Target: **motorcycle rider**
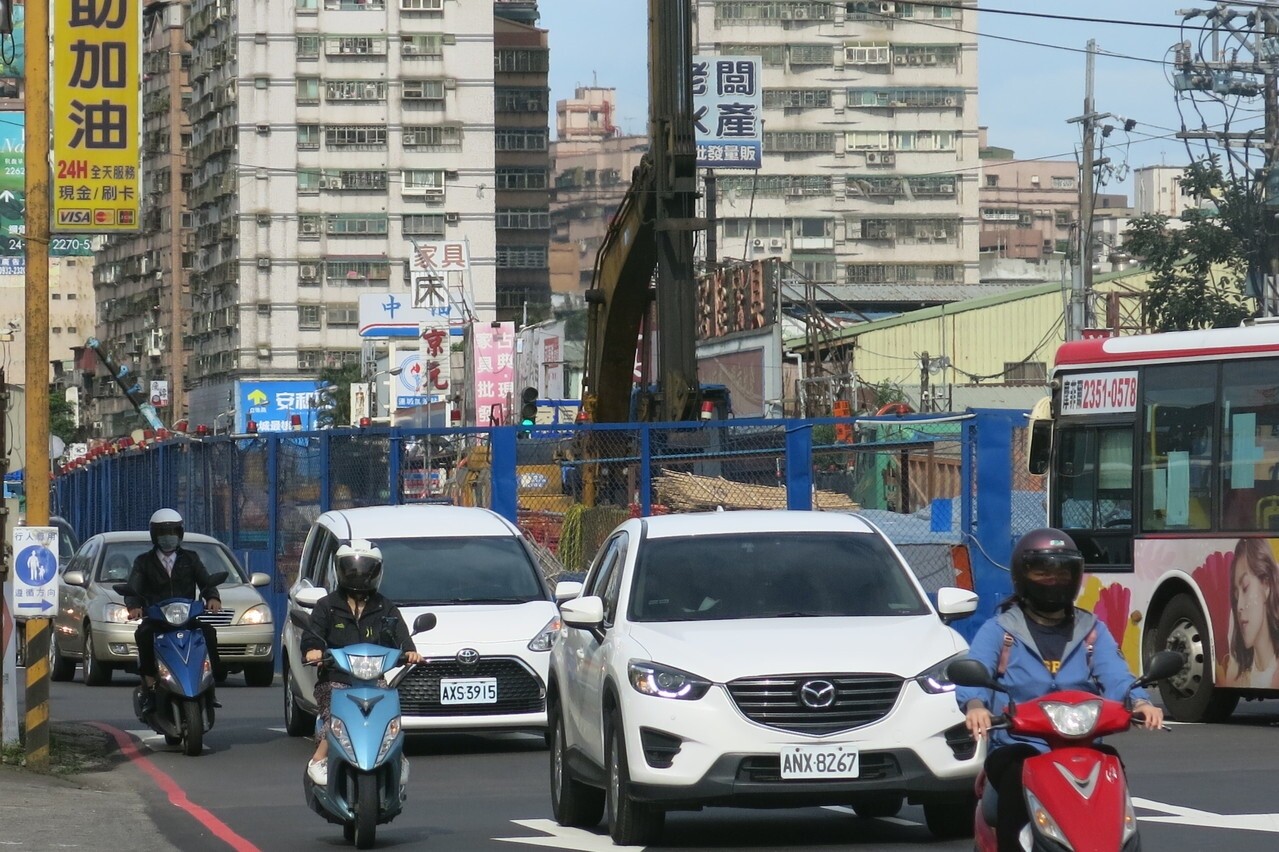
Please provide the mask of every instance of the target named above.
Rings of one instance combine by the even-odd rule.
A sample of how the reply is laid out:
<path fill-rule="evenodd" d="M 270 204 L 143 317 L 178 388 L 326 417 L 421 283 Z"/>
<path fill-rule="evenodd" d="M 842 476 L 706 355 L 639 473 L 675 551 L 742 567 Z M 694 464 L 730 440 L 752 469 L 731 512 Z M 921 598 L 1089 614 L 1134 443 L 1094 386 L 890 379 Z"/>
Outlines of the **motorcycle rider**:
<path fill-rule="evenodd" d="M 303 633 L 301 647 L 306 663 L 319 663 L 326 648 L 339 648 L 361 643 L 369 643 L 397 648 L 407 652 L 408 663 L 421 663 L 408 628 L 398 608 L 378 591 L 382 576 L 383 558 L 379 548 L 367 540 L 357 539 L 339 547 L 333 557 L 338 588 L 320 600 L 311 612 L 311 628 Z M 308 776 L 319 786 L 327 785 L 327 761 L 328 743 L 325 735 L 330 719 L 332 689 L 349 687 L 354 682 L 349 674 L 336 668 L 321 667 L 318 674 L 315 697 L 323 727 L 317 731 L 317 747 L 308 765 Z"/>
<path fill-rule="evenodd" d="M 209 613 L 221 611 L 220 595 L 198 553 L 180 547 L 185 533 L 181 515 L 173 509 L 163 508 L 154 512 L 149 521 L 149 531 L 153 547 L 135 558 L 127 582 L 136 596 L 126 597 L 124 602 L 130 619 L 141 619 L 145 607 L 163 600 L 178 597 L 195 599 L 197 589 Z M 139 671 L 143 678 L 142 707 L 144 713 L 152 712 L 155 705 L 154 689 L 157 673 L 154 644 L 155 633 L 167 626 L 144 619 L 135 632 L 139 661 Z M 210 663 L 216 671 L 220 667 L 215 628 L 206 622 L 198 622 L 204 636 Z"/>
<path fill-rule="evenodd" d="M 970 733 L 975 739 L 991 735 L 985 766 L 987 781 L 998 792 L 998 846 L 1001 852 L 1021 850 L 1018 835 L 1029 818 L 1021 784 L 1024 760 L 1049 750 L 1045 741 L 1012 735 L 1003 729 L 991 731 L 992 716 L 1004 712 L 1010 700 L 1019 704 L 1058 690 L 1083 690 L 1122 702 L 1134 679 L 1117 644 L 1104 624 L 1090 612 L 1072 605 L 1081 589 L 1084 559 L 1071 537 L 1058 529 L 1045 528 L 1028 532 L 1016 544 L 1009 564 L 1014 594 L 1000 605 L 998 615 L 984 624 L 973 639 L 968 657 L 983 663 L 1009 694 L 962 686 L 955 693 Z M 1133 712 L 1141 717 L 1146 729 L 1158 729 L 1163 723 L 1163 711 L 1151 703 L 1144 689 L 1132 689 Z"/>

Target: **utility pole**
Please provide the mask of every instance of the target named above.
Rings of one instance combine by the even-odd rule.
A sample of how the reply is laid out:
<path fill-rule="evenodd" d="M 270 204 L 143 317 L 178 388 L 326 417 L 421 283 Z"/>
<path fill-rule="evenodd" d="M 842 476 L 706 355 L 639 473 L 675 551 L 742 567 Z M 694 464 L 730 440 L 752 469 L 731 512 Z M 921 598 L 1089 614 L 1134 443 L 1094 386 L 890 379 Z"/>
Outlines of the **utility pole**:
<path fill-rule="evenodd" d="M 1085 95 L 1082 115 L 1069 119 L 1067 123 L 1082 123 L 1083 141 L 1079 179 L 1079 217 L 1076 228 L 1076 256 L 1072 271 L 1072 285 L 1067 316 L 1067 340 L 1078 340 L 1089 323 L 1087 306 L 1092 287 L 1092 224 L 1094 200 L 1094 187 L 1096 163 L 1094 157 L 1096 115 L 1094 100 L 1095 59 L 1097 50 L 1096 41 L 1091 38 L 1087 43 Z"/>
<path fill-rule="evenodd" d="M 930 358 L 929 353 L 925 351 L 921 354 L 920 395 L 920 411 L 927 414 L 933 410 L 931 403 L 929 386 L 930 380 Z"/>
<path fill-rule="evenodd" d="M 26 93 L 25 154 L 25 215 L 26 261 L 25 308 L 26 357 L 25 372 L 25 443 L 24 486 L 26 497 L 26 523 L 30 526 L 48 526 L 50 516 L 49 401 L 49 347 L 50 145 L 50 3 L 36 2 L 25 6 Z M 49 760 L 48 696 L 49 689 L 48 652 L 51 621 L 46 618 L 30 618 L 26 623 L 27 687 L 25 745 L 27 766 L 39 769 L 47 768 Z"/>

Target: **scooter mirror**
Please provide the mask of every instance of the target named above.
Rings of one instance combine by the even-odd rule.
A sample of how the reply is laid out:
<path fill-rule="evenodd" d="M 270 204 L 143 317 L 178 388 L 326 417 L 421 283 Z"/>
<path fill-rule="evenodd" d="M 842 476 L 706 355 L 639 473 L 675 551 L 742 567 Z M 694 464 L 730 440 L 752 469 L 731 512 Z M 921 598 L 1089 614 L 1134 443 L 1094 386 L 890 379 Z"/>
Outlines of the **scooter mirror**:
<path fill-rule="evenodd" d="M 1174 676 L 1186 666 L 1186 658 L 1181 652 L 1166 650 L 1154 654 L 1146 668 L 1145 674 L 1137 681 L 1138 685 L 1145 686 Z"/>
<path fill-rule="evenodd" d="M 437 624 L 438 619 L 436 613 L 424 613 L 416 617 L 413 626 L 413 634 L 423 633 L 432 630 Z"/>
<path fill-rule="evenodd" d="M 970 659 L 962 659 L 951 662 L 947 667 L 946 675 L 950 681 L 960 686 L 989 688 L 1002 691 L 1001 687 L 993 680 L 989 672 L 981 662 Z"/>

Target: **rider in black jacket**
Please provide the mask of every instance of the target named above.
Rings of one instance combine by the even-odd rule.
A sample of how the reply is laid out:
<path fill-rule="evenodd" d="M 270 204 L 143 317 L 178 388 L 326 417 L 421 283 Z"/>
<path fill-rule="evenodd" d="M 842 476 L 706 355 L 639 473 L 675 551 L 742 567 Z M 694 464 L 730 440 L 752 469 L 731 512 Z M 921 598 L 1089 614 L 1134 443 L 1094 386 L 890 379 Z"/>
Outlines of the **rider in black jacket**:
<path fill-rule="evenodd" d="M 139 555 L 134 561 L 127 583 L 137 596 L 125 597 L 130 619 L 141 618 L 145 607 L 166 599 L 178 597 L 194 599 L 198 590 L 209 612 L 215 613 L 221 610 L 220 595 L 200 557 L 194 552 L 180 547 L 184 531 L 181 515 L 173 509 L 160 509 L 151 516 L 149 527 L 153 548 Z M 146 687 L 143 691 L 143 712 L 149 712 L 154 706 L 154 689 L 157 673 L 153 636 L 164 626 L 144 619 L 135 632 L 140 671 Z M 211 624 L 200 622 L 211 664 L 216 671 L 219 667 L 216 632 Z"/>

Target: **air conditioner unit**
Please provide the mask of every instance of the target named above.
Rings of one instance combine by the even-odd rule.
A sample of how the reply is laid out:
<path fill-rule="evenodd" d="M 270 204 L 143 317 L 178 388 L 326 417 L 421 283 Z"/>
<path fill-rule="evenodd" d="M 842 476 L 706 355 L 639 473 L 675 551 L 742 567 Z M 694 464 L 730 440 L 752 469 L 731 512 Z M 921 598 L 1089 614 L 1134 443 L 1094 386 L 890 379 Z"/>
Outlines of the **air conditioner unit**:
<path fill-rule="evenodd" d="M 762 239 L 757 238 L 752 241 L 752 247 L 756 249 L 760 249 L 763 247 L 764 243 Z"/>
<path fill-rule="evenodd" d="M 934 54 L 926 54 L 922 57 L 922 61 L 924 65 L 937 65 L 937 56 Z"/>
<path fill-rule="evenodd" d="M 943 104 L 948 107 L 956 106 L 957 102 L 955 97 L 947 97 L 943 99 Z"/>
<path fill-rule="evenodd" d="M 299 278 L 303 280 L 317 280 L 319 276 L 319 268 L 317 264 L 308 264 L 304 263 L 299 265 Z"/>
<path fill-rule="evenodd" d="M 890 166 L 895 164 L 895 153 L 889 153 L 881 153 L 879 160 L 882 165 Z"/>
<path fill-rule="evenodd" d="M 261 256 L 257 258 L 257 268 L 260 270 L 270 270 L 272 261 L 269 257 Z"/>
<path fill-rule="evenodd" d="M 379 98 L 378 84 L 374 83 L 372 84 L 366 84 L 364 88 L 364 99 L 371 99 L 375 100 Z"/>
<path fill-rule="evenodd" d="M 955 190 L 954 184 L 942 184 L 938 186 L 938 191 L 943 194 L 953 194 Z"/>
<path fill-rule="evenodd" d="M 321 178 L 320 183 L 320 189 L 331 189 L 338 190 L 343 189 L 344 186 L 342 177 L 331 177 L 329 178 Z"/>
<path fill-rule="evenodd" d="M 911 65 L 919 65 L 923 64 L 923 58 L 919 55 L 910 55 L 908 58 L 908 63 Z"/>
<path fill-rule="evenodd" d="M 803 7 L 798 7 L 793 10 L 793 18 L 798 20 L 808 19 L 807 9 Z"/>
<path fill-rule="evenodd" d="M 895 65 L 906 65 L 908 61 L 908 57 L 904 54 L 895 55 L 893 60 Z"/>
<path fill-rule="evenodd" d="M 271 218 L 269 214 L 263 213 L 256 214 L 256 223 L 260 226 L 267 226 L 270 224 Z"/>
<path fill-rule="evenodd" d="M 262 136 L 269 135 L 271 131 L 271 125 L 268 123 L 261 123 L 257 125 L 257 133 Z"/>
<path fill-rule="evenodd" d="M 881 2 L 879 5 L 879 10 L 881 14 L 888 15 L 892 15 L 896 13 L 896 7 L 894 2 Z"/>
<path fill-rule="evenodd" d="M 460 220 L 460 214 L 456 212 L 446 212 L 444 215 L 445 224 L 454 225 L 458 224 Z"/>
<path fill-rule="evenodd" d="M 161 349 L 157 347 L 152 347 L 147 350 L 148 357 L 157 358 L 161 357 L 162 353 Z"/>
<path fill-rule="evenodd" d="M 784 239 L 780 238 L 772 238 L 770 241 L 770 248 L 775 249 L 782 249 L 785 247 L 785 243 Z"/>
<path fill-rule="evenodd" d="M 418 54 L 418 49 L 416 43 L 409 41 L 403 41 L 401 48 L 401 54 L 404 56 L 413 56 Z"/>
<path fill-rule="evenodd" d="M 300 232 L 303 234 L 317 234 L 319 231 L 319 224 L 316 222 L 311 220 L 307 220 L 300 223 Z"/>
<path fill-rule="evenodd" d="M 257 304 L 257 314 L 260 316 L 270 316 L 273 308 L 269 302 L 262 302 Z"/>
<path fill-rule="evenodd" d="M 778 15 L 779 19 L 787 20 L 792 18 L 792 9 L 784 7 L 778 11 Z"/>
<path fill-rule="evenodd" d="M 881 154 L 878 152 L 872 151 L 865 154 L 865 162 L 869 165 L 878 165 L 881 161 Z"/>
<path fill-rule="evenodd" d="M 949 236 L 947 231 L 943 230 L 935 230 L 932 237 L 936 240 L 946 240 Z"/>

